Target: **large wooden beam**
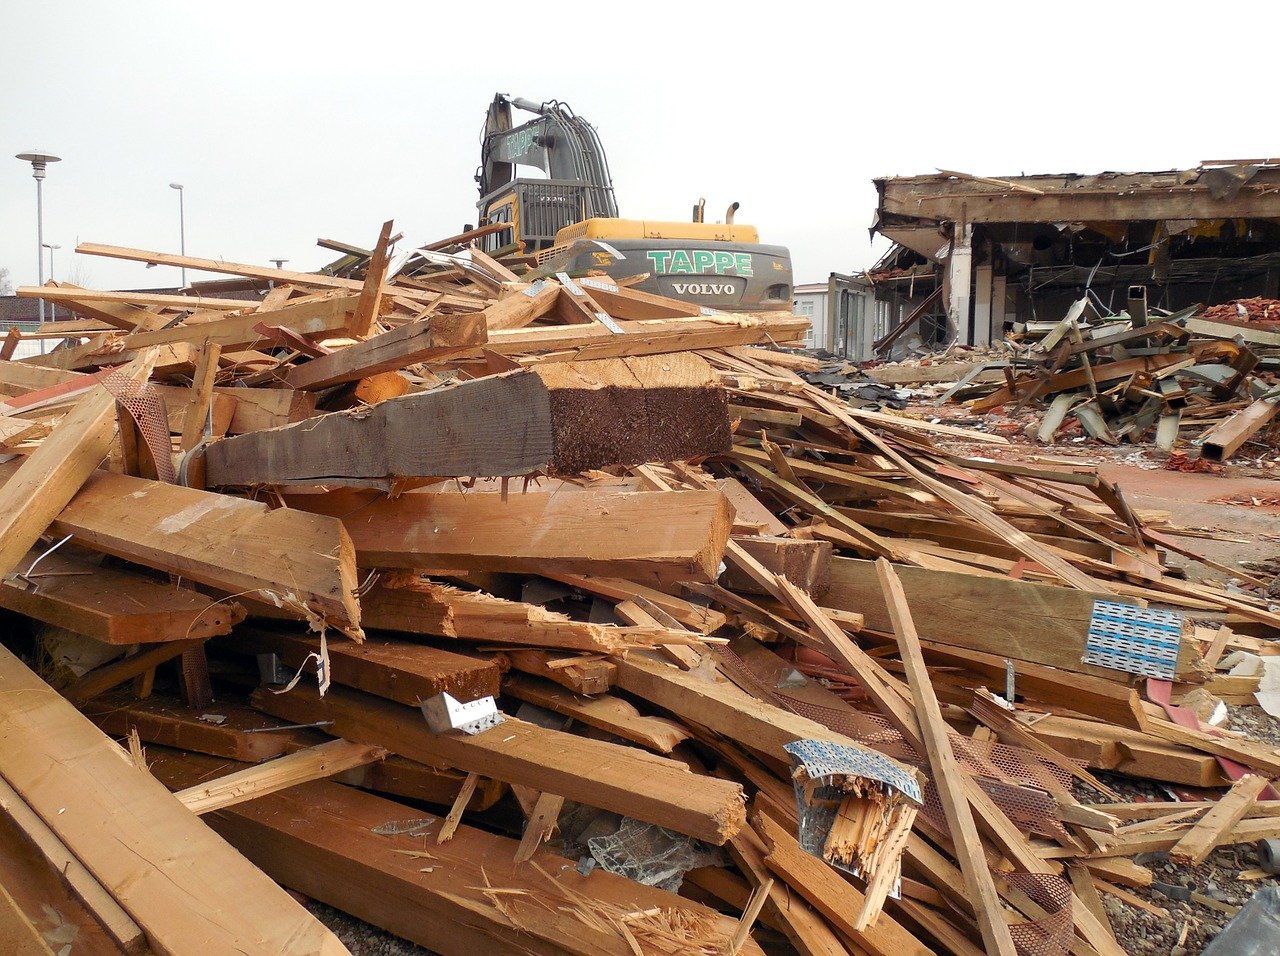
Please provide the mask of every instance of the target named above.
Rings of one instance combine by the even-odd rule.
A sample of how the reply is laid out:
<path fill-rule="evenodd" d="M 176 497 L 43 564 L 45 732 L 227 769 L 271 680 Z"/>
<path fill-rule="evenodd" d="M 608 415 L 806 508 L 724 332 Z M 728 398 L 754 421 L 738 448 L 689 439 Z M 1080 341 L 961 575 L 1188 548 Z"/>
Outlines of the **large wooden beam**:
<path fill-rule="evenodd" d="M 597 869 L 584 877 L 551 851 L 537 850 L 530 861 L 520 866 L 514 858 L 518 842 L 462 824 L 448 843 L 430 842 L 425 852 L 421 835 L 380 835 L 388 826 L 409 816 L 424 819 L 427 835 L 437 834 L 444 821 L 416 809 L 328 781 L 309 783 L 229 809 L 212 817 L 209 823 L 274 878 L 296 890 L 446 956 L 515 951 L 542 956 L 635 956 L 617 917 L 632 913 L 625 924 L 641 941 L 647 938 L 644 912 L 672 913 L 669 925 L 690 927 L 688 936 L 671 938 L 666 952 L 722 952 L 737 922 L 690 900 Z M 164 753 L 155 754 L 154 772 L 175 789 L 193 784 L 212 768 L 210 762 Z M 749 939 L 740 956 L 762 956 L 756 944 Z"/>
<path fill-rule="evenodd" d="M 730 435 L 724 390 L 715 382 L 705 359 L 689 354 L 552 365 L 504 373 L 386 400 L 372 408 L 333 413 L 283 428 L 243 435 L 214 443 L 207 451 L 208 482 L 212 485 L 340 483 L 345 479 L 389 479 L 393 477 L 484 477 L 525 475 L 530 473 L 571 474 L 618 465 L 687 459 L 728 451 Z"/>
<path fill-rule="evenodd" d="M 715 579 L 727 541 L 731 522 L 726 501 L 718 491 L 620 493 L 568 488 L 549 493 L 510 493 L 504 501 L 500 493 L 419 490 L 388 500 L 378 493 L 349 491 L 285 496 L 289 507 L 342 518 L 363 567 L 472 570 L 611 575 L 648 583 Z"/>
<path fill-rule="evenodd" d="M 356 637 L 360 636 L 354 549 L 341 524 L 333 519 L 290 509 L 272 509 L 261 503 L 103 471 L 95 472 L 50 526 L 55 535 L 72 535 L 87 547 L 161 570 L 171 571 L 189 579 L 233 594 L 252 593 L 291 607 L 306 608 Z M 6 487 L 17 468 L 12 463 L 0 465 L 0 480 Z"/>
<path fill-rule="evenodd" d="M 277 954 L 302 950 L 319 954 L 347 953 L 342 943 L 281 889 L 199 821 L 150 776 L 132 765 L 117 747 L 70 704 L 5 649 L 0 651 L 0 774 L 143 930 L 155 952 L 177 956 L 193 953 Z"/>
<path fill-rule="evenodd" d="M 357 742 L 377 744 L 397 754 L 433 766 L 448 766 L 535 789 L 656 824 L 721 846 L 746 823 L 742 789 L 737 783 L 695 774 L 684 764 L 633 748 L 547 729 L 509 717 L 500 724 L 473 736 L 459 733 L 433 734 L 420 711 L 338 686 L 319 699 L 312 692 L 254 693 L 254 706 L 295 723 L 334 720 L 328 731 Z"/>

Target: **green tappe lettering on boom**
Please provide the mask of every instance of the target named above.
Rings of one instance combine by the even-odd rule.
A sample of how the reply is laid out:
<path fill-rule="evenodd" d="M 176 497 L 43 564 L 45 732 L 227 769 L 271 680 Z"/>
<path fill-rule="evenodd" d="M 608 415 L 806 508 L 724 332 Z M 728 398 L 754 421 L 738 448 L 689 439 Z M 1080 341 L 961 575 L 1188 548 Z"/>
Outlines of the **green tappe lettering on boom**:
<path fill-rule="evenodd" d="M 752 254 L 705 250 L 651 250 L 646 253 L 655 275 L 673 275 L 712 274 L 721 275 L 734 274 L 745 277 L 753 276 Z"/>

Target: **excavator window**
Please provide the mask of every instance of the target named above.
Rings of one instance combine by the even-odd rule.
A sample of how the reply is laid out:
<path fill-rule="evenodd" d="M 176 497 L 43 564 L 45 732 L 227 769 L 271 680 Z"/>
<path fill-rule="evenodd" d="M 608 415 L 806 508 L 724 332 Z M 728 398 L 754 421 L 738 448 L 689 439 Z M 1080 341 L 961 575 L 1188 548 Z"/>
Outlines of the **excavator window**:
<path fill-rule="evenodd" d="M 490 234 L 484 237 L 484 248 L 486 252 L 491 252 L 508 247 L 514 244 L 514 234 L 512 229 L 508 228 Z M 509 224 L 512 220 L 512 204 L 504 204 L 490 213 L 487 218 L 488 224 L 503 222 Z"/>

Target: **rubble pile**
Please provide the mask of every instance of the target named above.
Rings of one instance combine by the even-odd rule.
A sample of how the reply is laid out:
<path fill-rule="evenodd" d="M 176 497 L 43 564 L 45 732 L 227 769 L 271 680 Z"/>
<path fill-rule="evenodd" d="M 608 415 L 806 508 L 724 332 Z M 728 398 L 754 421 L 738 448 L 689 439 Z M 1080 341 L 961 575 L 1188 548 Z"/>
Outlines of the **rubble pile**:
<path fill-rule="evenodd" d="M 1255 702 L 1280 625 L 1265 580 L 1241 573 L 1231 587 L 1190 583 L 1168 557 L 1196 557 L 1195 540 L 1094 472 L 956 456 L 935 440 L 957 436 L 995 448 L 1008 440 L 899 413 L 885 385 L 845 387 L 815 360 L 780 348 L 803 340 L 807 321 L 784 313 L 724 314 L 633 290 L 602 275 L 521 278 L 458 237 L 396 255 L 389 222 L 374 249 L 317 274 L 84 243 L 77 251 L 239 276 L 236 297 L 91 291 L 63 283 L 27 290 L 76 314 L 41 331 L 61 346 L 37 358 L 0 361 L 0 605 L 12 617 L 0 658 L 0 878 L 14 919 L 45 945 L 71 934 L 71 952 L 338 953 L 347 951 L 283 886 L 443 954 L 1006 953 L 1123 955 L 1105 899 L 1130 903 L 1166 883 L 1156 859 L 1198 866 L 1216 850 L 1280 837 L 1280 750 L 1221 727 L 1224 708 Z M 989 406 L 1069 393 L 1118 439 L 1214 403 L 1247 409 L 1262 400 L 1264 350 L 1202 332 L 1192 316 L 1154 318 L 1138 329 L 1081 310 L 1025 345 Z M 1135 800 L 1133 786 L 1194 788 L 1187 802 Z"/>

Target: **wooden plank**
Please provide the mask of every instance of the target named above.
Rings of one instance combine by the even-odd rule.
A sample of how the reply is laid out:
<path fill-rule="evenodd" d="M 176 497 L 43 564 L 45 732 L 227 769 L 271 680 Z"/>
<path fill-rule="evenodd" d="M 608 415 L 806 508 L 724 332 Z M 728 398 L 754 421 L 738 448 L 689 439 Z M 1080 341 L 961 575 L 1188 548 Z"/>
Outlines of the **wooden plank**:
<path fill-rule="evenodd" d="M 1280 403 L 1273 399 L 1259 399 L 1247 407 L 1233 414 L 1208 431 L 1201 442 L 1202 456 L 1210 461 L 1220 462 L 1228 460 L 1242 445 L 1271 422 L 1280 408 Z"/>
<path fill-rule="evenodd" d="M 336 739 L 251 767 L 247 767 L 217 778 L 211 783 L 198 784 L 175 793 L 176 798 L 194 814 L 202 815 L 311 781 L 326 778 L 382 759 L 387 752 L 379 747 Z"/>
<path fill-rule="evenodd" d="M 72 684 L 62 688 L 63 695 L 73 703 L 82 704 L 152 669 L 160 664 L 173 659 L 201 646 L 202 640 L 180 640 L 166 643 L 149 645 L 135 654 L 121 658 L 90 671 Z"/>
<path fill-rule="evenodd" d="M 674 941 L 667 953 L 698 952 L 701 946 L 727 942 L 735 927 L 734 921 L 698 904 L 597 869 L 584 878 L 552 851 L 538 850 L 524 866 L 514 863 L 515 841 L 464 825 L 443 846 L 411 834 L 381 836 L 377 831 L 412 816 L 427 821 L 425 833 L 439 832 L 439 818 L 388 800 L 320 780 L 238 806 L 210 818 L 210 823 L 274 878 L 296 890 L 446 956 L 470 956 L 497 951 L 517 951 L 544 956 L 635 956 L 615 922 L 621 914 L 674 910 L 673 923 L 708 927 L 709 936 L 694 935 Z M 172 787 L 189 786 L 209 765 L 175 755 L 157 755 L 154 771 Z M 641 915 L 631 929 L 645 939 L 647 920 Z M 745 953 L 761 956 L 760 950 L 749 943 Z"/>
<path fill-rule="evenodd" d="M 95 386 L 55 428 L 49 437 L 11 473 L 0 490 L 0 576 L 13 570 L 50 524 L 70 501 L 107 453 L 116 428 L 116 397 L 104 387 Z M 154 363 L 154 355 L 140 358 L 123 372 L 131 381 L 145 381 Z"/>
<path fill-rule="evenodd" d="M 124 738 L 136 731 L 143 743 L 184 749 L 241 762 L 255 763 L 281 756 L 314 742 L 314 731 L 278 730 L 284 724 L 242 704 L 222 700 L 207 708 L 195 709 L 176 699 L 154 695 L 139 701 L 127 690 L 97 697 L 82 708 L 86 716 L 105 733 L 116 738 Z"/>
<path fill-rule="evenodd" d="M 243 300 L 180 295 L 137 291 L 107 291 L 88 289 L 72 289 L 43 286 L 31 287 L 19 287 L 15 294 L 21 298 L 41 298 L 56 304 L 68 301 L 121 303 L 142 306 L 157 306 L 177 310 L 238 311 L 257 308 L 257 300 Z"/>
<path fill-rule="evenodd" d="M 58 627 L 64 627 L 107 644 L 126 645 L 204 638 L 226 634 L 246 615 L 242 605 L 233 601 L 219 602 L 190 589 L 172 585 L 129 570 L 102 566 L 69 557 L 58 551 L 42 559 L 29 583 L 11 576 L 0 582 L 0 607 Z M 39 547 L 27 553 L 18 564 L 19 571 L 27 570 L 45 549 Z"/>
<path fill-rule="evenodd" d="M 33 849 L 37 851 L 51 870 L 57 873 L 69 892 L 80 902 L 123 952 L 137 952 L 146 947 L 146 940 L 142 930 L 54 833 L 10 786 L 0 777 L 0 808 Z"/>
<path fill-rule="evenodd" d="M 5 704 L 0 710 L 0 774 L 145 932 L 153 950 L 176 956 L 193 952 L 278 954 L 300 948 L 317 953 L 345 953 L 337 938 L 172 798 L 159 783 L 122 758 L 119 749 L 69 703 L 41 681 L 8 651 L 0 648 L 0 686 Z"/>
<path fill-rule="evenodd" d="M 1176 863 L 1199 865 L 1222 843 L 1225 834 L 1243 820 L 1256 798 L 1270 784 L 1266 776 L 1246 774 L 1234 783 L 1228 792 L 1175 844 L 1169 854 Z"/>
<path fill-rule="evenodd" d="M 290 508 L 342 518 L 362 565 L 370 567 L 417 569 L 428 563 L 435 567 L 458 570 L 512 571 L 554 575 L 562 573 L 618 576 L 650 584 L 682 580 L 713 580 L 717 574 L 731 525 L 726 501 L 717 491 L 610 493 L 585 489 L 574 492 L 510 494 L 504 502 L 502 494 L 412 491 L 388 501 L 378 493 L 349 491 L 285 496 Z"/>
<path fill-rule="evenodd" d="M 432 765 L 443 765 L 554 793 L 579 802 L 631 816 L 721 845 L 744 825 L 745 815 L 740 785 L 694 774 L 683 764 L 636 749 L 552 731 L 509 717 L 497 726 L 474 736 L 431 733 L 419 711 L 337 686 L 321 700 L 294 692 L 283 694 L 255 693 L 254 706 L 298 724 L 333 719 L 332 732 L 351 740 L 378 744 L 402 756 Z M 643 790 L 636 790 L 637 781 L 644 781 Z"/>
<path fill-rule="evenodd" d="M 1016 952 L 982 848 L 968 797 L 961 783 L 965 772 L 959 766 L 951 747 L 948 728 L 944 720 L 925 664 L 906 595 L 891 565 L 881 559 L 876 566 L 901 653 L 933 779 L 944 810 L 953 845 L 988 952 L 1014 956 Z"/>
<path fill-rule="evenodd" d="M 500 671 L 492 660 L 457 653 L 418 643 L 376 637 L 359 644 L 332 642 L 328 644 L 329 676 L 336 683 L 408 705 L 414 706 L 441 693 L 448 693 L 460 701 L 468 701 L 487 696 L 496 696 L 500 691 Z M 242 625 L 229 642 L 234 646 L 249 653 L 276 653 L 289 669 L 298 669 L 319 647 L 318 637 Z"/>
<path fill-rule="evenodd" d="M 214 443 L 207 451 L 208 481 L 215 485 L 342 483 L 344 479 L 383 479 L 426 476 L 453 477 L 519 476 L 536 472 L 571 474 L 612 466 L 700 457 L 726 451 L 731 443 L 724 396 L 703 359 L 690 355 L 559 364 L 529 371 L 514 371 L 389 399 L 373 407 L 329 414 L 283 428 L 257 432 Z"/>
<path fill-rule="evenodd" d="M 203 347 L 193 380 L 190 401 L 185 412 L 180 446 L 183 451 L 192 451 L 204 437 L 206 426 L 212 427 L 211 405 L 213 398 L 213 389 L 222 347 L 218 342 L 206 341 Z"/>
<path fill-rule="evenodd" d="M 195 323 L 189 322 L 160 330 L 133 333 L 124 337 L 122 343 L 125 348 L 133 349 L 165 344 L 188 343 L 200 346 L 207 342 L 215 342 L 228 352 L 252 349 L 267 339 L 256 328 L 261 325 L 282 327 L 300 335 L 314 337 L 342 332 L 347 328 L 358 297 L 354 296 L 340 296 L 292 304 L 270 311 L 263 311 L 259 308 L 245 315 Z"/>
<path fill-rule="evenodd" d="M 284 373 L 283 380 L 290 388 L 313 391 L 364 378 L 376 373 L 394 370 L 469 347 L 484 344 L 488 338 L 483 314 L 475 313 L 463 315 L 438 315 L 408 323 L 355 344 L 296 365 Z"/>
<path fill-rule="evenodd" d="M 660 753 L 669 754 L 677 744 L 693 736 L 682 725 L 666 718 L 642 715 L 627 700 L 606 694 L 590 697 L 574 694 L 551 682 L 510 674 L 503 682 L 502 693 L 572 718 L 584 724 L 607 732 Z"/>
<path fill-rule="evenodd" d="M 390 219 L 383 224 L 372 254 L 366 267 L 365 279 L 360 293 L 351 324 L 351 335 L 356 338 L 364 338 L 368 336 L 374 322 L 379 314 L 385 281 L 389 264 L 389 248 L 394 221 Z"/>
<path fill-rule="evenodd" d="M 505 650 L 502 654 L 513 669 L 549 680 L 577 694 L 590 695 L 606 693 L 616 681 L 616 665 L 598 655 L 577 655 L 554 657 L 551 651 L 528 649 Z"/>
<path fill-rule="evenodd" d="M 275 596 L 288 606 L 305 605 L 354 636 L 360 636 L 354 549 L 341 524 L 333 519 L 288 509 L 272 510 L 265 504 L 102 471 L 94 473 L 51 525 L 54 534 L 67 535 L 96 550 L 182 576 L 232 594 L 252 592 Z M 15 469 L 12 464 L 0 464 L 0 480 L 8 484 Z"/>

